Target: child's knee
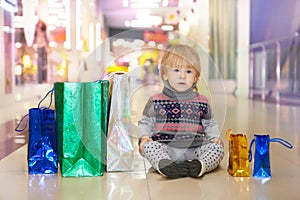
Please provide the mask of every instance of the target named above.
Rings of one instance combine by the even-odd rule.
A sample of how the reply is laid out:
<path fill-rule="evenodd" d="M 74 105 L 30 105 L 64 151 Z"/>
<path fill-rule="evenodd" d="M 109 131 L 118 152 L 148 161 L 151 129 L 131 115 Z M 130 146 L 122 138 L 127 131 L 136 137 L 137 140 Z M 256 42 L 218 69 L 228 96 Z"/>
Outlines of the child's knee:
<path fill-rule="evenodd" d="M 149 141 L 147 142 L 143 145 L 142 150 L 144 154 L 149 152 L 154 146 L 154 142 L 153 141 Z"/>
<path fill-rule="evenodd" d="M 154 141 L 150 141 L 146 142 L 143 146 L 143 149 L 148 148 L 152 148 L 150 147 L 154 146 Z"/>

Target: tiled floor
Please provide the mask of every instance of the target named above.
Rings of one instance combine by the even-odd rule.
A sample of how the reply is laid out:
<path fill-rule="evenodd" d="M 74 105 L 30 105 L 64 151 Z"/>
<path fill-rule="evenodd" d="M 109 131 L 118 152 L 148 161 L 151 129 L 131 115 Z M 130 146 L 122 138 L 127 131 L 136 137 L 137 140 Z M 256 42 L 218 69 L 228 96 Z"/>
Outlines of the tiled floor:
<path fill-rule="evenodd" d="M 220 199 L 224 200 L 241 199 L 245 200 L 250 199 L 284 199 L 289 200 L 300 199 L 299 184 L 300 186 L 300 154 L 299 143 L 300 127 L 299 123 L 300 113 L 300 107 L 286 106 L 278 106 L 274 104 L 265 103 L 258 101 L 251 101 L 246 98 L 230 96 L 229 94 L 226 103 L 226 109 L 221 107 L 215 107 L 215 113 L 216 117 L 220 116 L 222 136 L 224 140 L 226 151 L 225 157 L 218 169 L 197 179 L 187 178 L 172 180 L 164 178 L 151 170 L 149 163 L 136 154 L 135 161 L 135 168 L 134 172 L 125 172 L 105 173 L 102 177 L 80 178 L 62 178 L 60 174 L 50 175 L 28 175 L 26 155 L 27 146 L 24 145 L 4 158 L 0 160 L 0 200 L 15 200 L 68 199 L 72 200 L 93 199 L 127 200 L 132 199 L 136 200 L 187 199 Z M 289 141 L 294 145 L 294 149 L 288 149 L 277 143 L 272 143 L 270 148 L 271 166 L 272 177 L 269 179 L 260 179 L 251 177 L 243 178 L 230 176 L 227 171 L 228 161 L 228 142 L 225 138 L 225 132 L 228 128 L 232 128 L 234 132 L 243 132 L 248 134 L 249 141 L 253 138 L 253 133 L 268 133 L 272 137 L 280 137 Z M 1 124 L 1 134 L 12 133 L 12 125 L 2 125 L 6 123 L 13 123 L 7 120 Z M 7 109 L 4 113 L 1 109 L 1 115 L 11 115 Z M 223 113 L 226 113 L 224 124 L 222 120 Z M 5 151 L 6 148 L 0 147 L 1 151 Z"/>

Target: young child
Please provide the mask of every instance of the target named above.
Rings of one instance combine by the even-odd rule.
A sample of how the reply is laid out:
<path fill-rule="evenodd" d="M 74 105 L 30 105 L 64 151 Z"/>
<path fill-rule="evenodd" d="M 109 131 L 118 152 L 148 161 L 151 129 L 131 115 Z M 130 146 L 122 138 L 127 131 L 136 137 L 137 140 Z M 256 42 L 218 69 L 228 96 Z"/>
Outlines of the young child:
<path fill-rule="evenodd" d="M 179 45 L 170 47 L 163 57 L 160 64 L 160 76 L 164 83 L 164 87 L 162 93 L 156 94 L 150 97 L 143 111 L 143 116 L 139 121 L 140 134 L 139 143 L 139 151 L 141 155 L 145 157 L 158 172 L 164 176 L 169 178 L 192 177 L 196 178 L 217 168 L 224 155 L 224 146 L 220 137 L 218 125 L 213 117 L 211 109 L 208 103 L 207 97 L 198 93 L 196 85 L 200 75 L 200 59 L 196 51 L 191 47 L 187 45 Z"/>

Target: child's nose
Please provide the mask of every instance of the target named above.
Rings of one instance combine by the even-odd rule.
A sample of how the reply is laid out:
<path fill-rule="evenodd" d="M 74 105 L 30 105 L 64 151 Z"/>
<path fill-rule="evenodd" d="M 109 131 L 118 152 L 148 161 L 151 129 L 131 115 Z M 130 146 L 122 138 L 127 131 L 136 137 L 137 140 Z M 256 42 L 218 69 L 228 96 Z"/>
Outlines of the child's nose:
<path fill-rule="evenodd" d="M 180 76 L 181 78 L 185 78 L 186 76 L 185 70 L 180 70 Z"/>

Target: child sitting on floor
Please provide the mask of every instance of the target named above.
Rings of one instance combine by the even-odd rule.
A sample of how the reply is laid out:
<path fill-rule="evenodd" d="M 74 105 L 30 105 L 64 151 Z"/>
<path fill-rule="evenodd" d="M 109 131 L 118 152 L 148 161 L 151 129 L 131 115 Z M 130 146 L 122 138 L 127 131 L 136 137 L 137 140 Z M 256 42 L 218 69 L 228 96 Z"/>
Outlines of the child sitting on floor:
<path fill-rule="evenodd" d="M 164 176 L 170 178 L 192 177 L 196 178 L 201 176 L 205 173 L 213 170 L 218 167 L 224 155 L 224 146 L 220 136 L 218 125 L 214 118 L 206 96 L 202 95 L 197 92 L 197 82 L 200 76 L 200 59 L 198 53 L 191 47 L 187 45 L 177 45 L 169 48 L 165 53 L 160 64 L 160 76 L 163 81 L 164 85 L 162 93 L 151 96 L 146 105 L 143 112 L 143 116 L 139 121 L 140 134 L 139 143 L 139 151 L 141 155 L 145 157 L 158 172 Z"/>

